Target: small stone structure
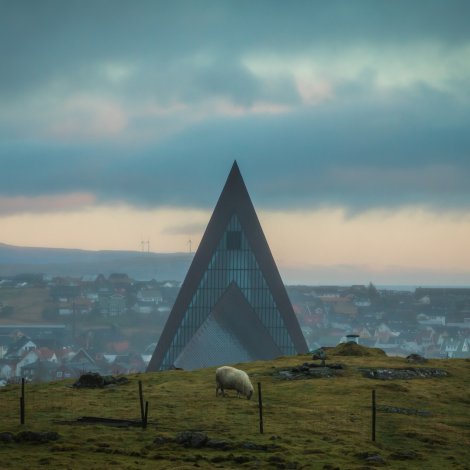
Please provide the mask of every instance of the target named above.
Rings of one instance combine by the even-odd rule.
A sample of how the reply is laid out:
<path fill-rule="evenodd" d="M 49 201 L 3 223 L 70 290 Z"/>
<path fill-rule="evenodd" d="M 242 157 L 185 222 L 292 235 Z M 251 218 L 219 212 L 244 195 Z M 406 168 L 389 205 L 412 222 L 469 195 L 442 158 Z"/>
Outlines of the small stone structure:
<path fill-rule="evenodd" d="M 365 378 L 384 380 L 401 379 L 405 379 L 403 380 L 422 378 L 439 378 L 449 376 L 448 372 L 442 369 L 432 368 L 416 368 L 411 367 L 407 368 L 361 368 L 360 370 Z"/>

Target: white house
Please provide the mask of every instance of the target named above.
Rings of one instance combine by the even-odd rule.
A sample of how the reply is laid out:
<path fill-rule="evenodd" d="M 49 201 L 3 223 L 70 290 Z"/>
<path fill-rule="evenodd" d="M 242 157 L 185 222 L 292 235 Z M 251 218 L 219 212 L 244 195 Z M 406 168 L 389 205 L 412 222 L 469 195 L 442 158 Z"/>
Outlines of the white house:
<path fill-rule="evenodd" d="M 31 351 L 37 349 L 37 345 L 29 338 L 26 336 L 21 336 L 16 342 L 10 345 L 6 354 L 5 355 L 6 358 L 18 358 L 23 356 L 25 352 Z"/>
<path fill-rule="evenodd" d="M 451 338 L 446 338 L 443 342 L 441 346 L 441 353 L 446 355 L 447 357 L 451 358 L 455 357 L 462 345 L 463 340 Z"/>
<path fill-rule="evenodd" d="M 14 368 L 11 364 L 7 363 L 2 363 L 4 364 L 0 364 L 0 379 L 4 379 L 6 380 L 14 376 Z"/>
<path fill-rule="evenodd" d="M 163 299 L 162 295 L 160 291 L 156 289 L 141 289 L 137 294 L 137 298 L 139 301 L 151 303 L 156 304 L 162 303 Z"/>
<path fill-rule="evenodd" d="M 21 375 L 21 368 L 25 366 L 29 365 L 39 360 L 39 354 L 36 350 L 32 350 L 28 352 L 16 363 L 15 372 L 15 376 L 18 376 L 17 377 Z"/>

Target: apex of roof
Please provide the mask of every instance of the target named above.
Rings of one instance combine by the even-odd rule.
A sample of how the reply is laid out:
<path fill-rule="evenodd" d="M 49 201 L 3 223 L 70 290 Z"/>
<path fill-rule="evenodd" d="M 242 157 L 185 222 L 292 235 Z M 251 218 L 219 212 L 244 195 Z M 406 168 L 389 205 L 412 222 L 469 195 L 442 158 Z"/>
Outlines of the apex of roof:
<path fill-rule="evenodd" d="M 294 348 L 298 352 L 306 352 L 308 349 L 278 270 L 236 161 L 234 162 L 206 229 L 178 295 L 151 360 L 147 370 L 152 371 L 159 370 L 194 296 L 197 291 L 213 257 L 219 243 L 232 217 L 236 215 L 258 267 L 271 294 L 282 321 L 287 330 Z M 180 349 L 184 348 L 188 342 L 188 337 L 183 345 L 177 345 Z"/>

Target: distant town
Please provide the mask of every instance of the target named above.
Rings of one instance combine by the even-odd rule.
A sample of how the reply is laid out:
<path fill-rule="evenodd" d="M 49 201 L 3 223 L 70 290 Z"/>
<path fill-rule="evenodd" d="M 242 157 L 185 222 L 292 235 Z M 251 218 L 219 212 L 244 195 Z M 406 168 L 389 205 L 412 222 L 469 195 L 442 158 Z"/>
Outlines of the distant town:
<path fill-rule="evenodd" d="M 179 281 L 137 281 L 123 273 L 114 273 L 106 277 L 100 274 L 77 277 L 52 277 L 39 274 L 24 274 L 0 278 L 0 385 L 17 382 L 24 378 L 34 382 L 79 377 L 85 370 L 114 375 L 145 371 L 180 288 Z M 382 349 L 389 355 L 405 356 L 415 353 L 431 358 L 470 358 L 470 288 L 418 288 L 406 291 L 380 289 L 370 285 L 336 286 L 287 286 L 287 291 L 310 350 L 336 345 L 346 340 L 347 335 L 357 335 L 357 341 L 361 344 Z"/>

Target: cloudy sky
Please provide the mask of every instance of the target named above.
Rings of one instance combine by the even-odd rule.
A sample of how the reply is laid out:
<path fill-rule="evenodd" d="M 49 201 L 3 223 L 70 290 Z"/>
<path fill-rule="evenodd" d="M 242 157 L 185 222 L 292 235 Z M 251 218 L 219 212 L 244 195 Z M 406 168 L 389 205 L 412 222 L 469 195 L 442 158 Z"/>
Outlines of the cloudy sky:
<path fill-rule="evenodd" d="M 152 252 L 187 251 L 189 238 L 196 248 L 233 162 L 237 159 L 284 281 L 289 282 L 465 285 L 470 283 L 470 7 L 468 0 L 361 1 L 238 1 L 0 0 L 0 242 L 17 245 L 103 249 L 140 249 L 142 239 L 149 240 Z"/>

